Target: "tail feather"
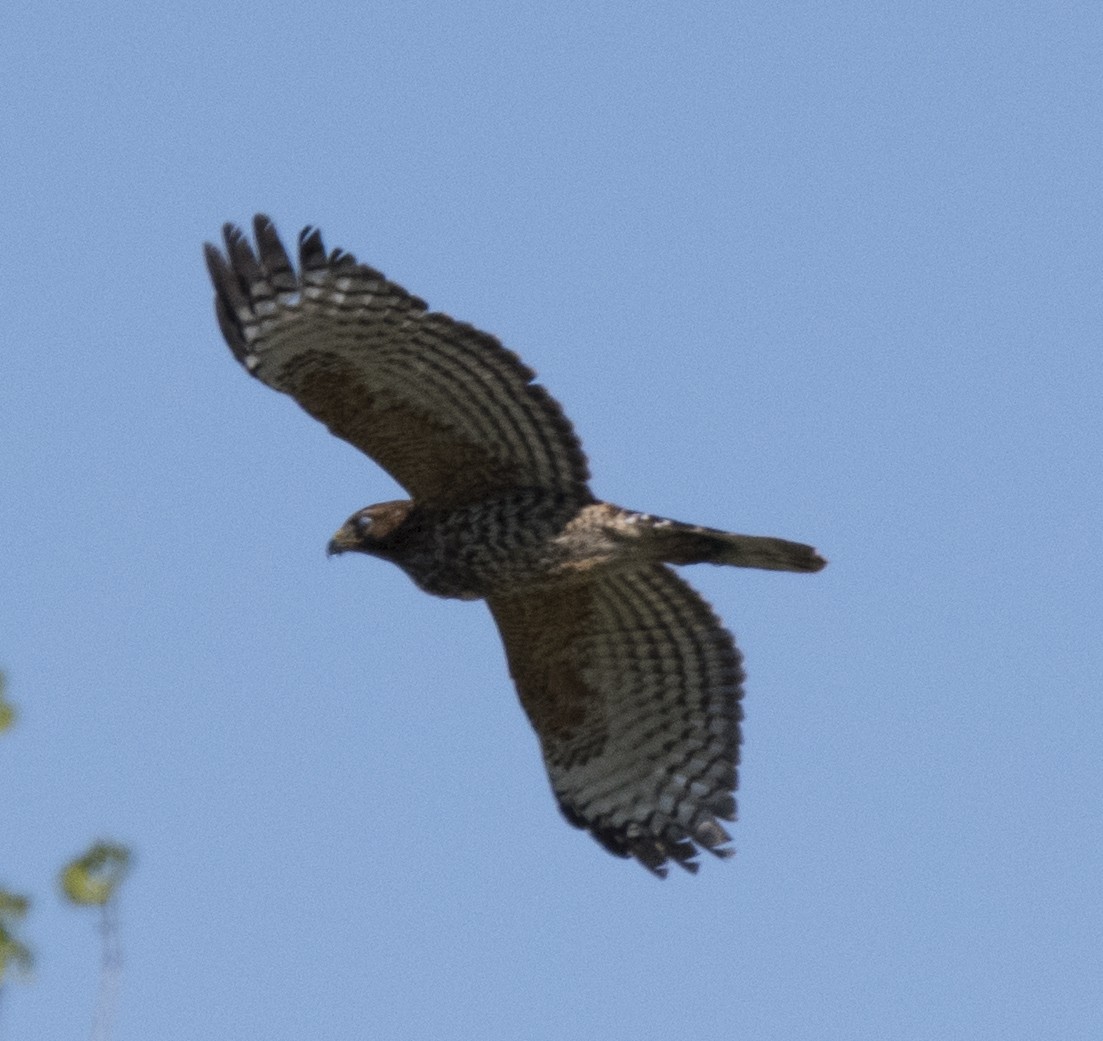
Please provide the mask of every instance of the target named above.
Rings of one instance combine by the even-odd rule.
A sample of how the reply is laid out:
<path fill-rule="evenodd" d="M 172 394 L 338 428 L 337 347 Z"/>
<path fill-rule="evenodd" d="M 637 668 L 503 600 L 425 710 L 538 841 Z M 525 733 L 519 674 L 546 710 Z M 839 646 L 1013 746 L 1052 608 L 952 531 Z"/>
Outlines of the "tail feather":
<path fill-rule="evenodd" d="M 745 535 L 672 522 L 653 528 L 662 561 L 674 564 L 709 563 L 761 569 L 811 573 L 820 571 L 827 563 L 811 546 L 776 538 Z"/>

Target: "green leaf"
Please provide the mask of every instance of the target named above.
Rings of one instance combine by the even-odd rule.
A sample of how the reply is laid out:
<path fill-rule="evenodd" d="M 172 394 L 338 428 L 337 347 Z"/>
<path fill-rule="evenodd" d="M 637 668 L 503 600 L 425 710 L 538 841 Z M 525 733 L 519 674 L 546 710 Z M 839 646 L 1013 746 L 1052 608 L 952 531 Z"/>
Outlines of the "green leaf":
<path fill-rule="evenodd" d="M 30 972 L 33 965 L 33 954 L 27 946 L 17 939 L 4 927 L 0 925 L 0 984 L 4 983 L 10 972 L 14 969 L 25 975 Z"/>
<path fill-rule="evenodd" d="M 0 733 L 10 728 L 13 724 L 16 717 L 16 711 L 14 706 L 5 699 L 5 682 L 3 673 L 0 671 Z"/>
<path fill-rule="evenodd" d="M 0 925 L 7 924 L 11 921 L 22 919 L 26 914 L 30 905 L 29 898 L 0 889 Z"/>
<path fill-rule="evenodd" d="M 130 866 L 131 856 L 129 848 L 121 844 L 109 842 L 97 842 L 84 854 L 70 861 L 63 869 L 60 876 L 60 884 L 65 897 L 74 904 L 84 906 L 102 906 L 111 900 Z"/>
<path fill-rule="evenodd" d="M 29 907 L 29 900 L 25 897 L 0 889 L 0 985 L 2 985 L 10 972 L 14 969 L 24 974 L 29 972 L 33 964 L 33 955 L 29 948 L 13 934 L 13 924 L 24 917 Z"/>

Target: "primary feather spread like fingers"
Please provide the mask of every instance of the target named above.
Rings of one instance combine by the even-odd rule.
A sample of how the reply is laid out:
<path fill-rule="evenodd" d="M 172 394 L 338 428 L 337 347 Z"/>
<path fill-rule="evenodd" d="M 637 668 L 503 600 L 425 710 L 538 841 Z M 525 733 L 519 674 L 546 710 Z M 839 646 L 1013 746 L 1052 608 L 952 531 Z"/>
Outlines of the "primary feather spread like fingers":
<path fill-rule="evenodd" d="M 319 231 L 307 228 L 300 237 L 297 274 L 269 219 L 259 215 L 254 223 L 258 254 L 240 230 L 229 224 L 224 230 L 225 253 L 210 245 L 205 252 L 215 290 L 219 324 L 236 358 L 259 380 L 289 395 L 336 434 L 371 456 L 423 504 L 458 505 L 498 491 L 521 486 L 560 491 L 581 501 L 589 500 L 587 464 L 577 437 L 559 406 L 534 379 L 532 371 L 494 338 L 443 314 L 428 311 L 424 302 L 343 251 L 326 254 Z"/>

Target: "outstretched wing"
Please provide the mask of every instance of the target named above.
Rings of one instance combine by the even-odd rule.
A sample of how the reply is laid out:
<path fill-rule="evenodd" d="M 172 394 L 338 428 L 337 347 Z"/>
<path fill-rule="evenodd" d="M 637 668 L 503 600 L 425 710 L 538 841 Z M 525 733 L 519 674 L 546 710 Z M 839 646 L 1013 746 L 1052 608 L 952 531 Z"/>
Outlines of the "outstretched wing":
<path fill-rule="evenodd" d="M 256 253 L 238 227 L 224 226 L 225 254 L 208 243 L 205 254 L 216 292 L 215 305 L 220 327 L 237 360 L 256 378 L 291 397 L 335 434 L 371 456 L 417 499 L 427 505 L 456 506 L 508 488 L 531 487 L 562 491 L 588 500 L 588 468 L 579 441 L 557 402 L 534 380 L 534 373 L 493 337 L 445 315 L 428 311 L 425 303 L 342 251 L 326 254 L 319 231 L 307 227 L 299 236 L 299 271 L 295 270 L 268 217 L 255 217 Z"/>
<path fill-rule="evenodd" d="M 631 568 L 595 568 L 574 580 L 542 585 L 489 599 L 523 706 L 540 739 L 551 782 L 563 813 L 572 824 L 589 830 L 606 849 L 619 856 L 633 856 L 656 874 L 665 875 L 668 858 L 693 871 L 698 846 L 721 856 L 730 855 L 729 836 L 717 819 L 734 820 L 740 738 L 742 662 L 731 638 L 706 602 L 672 570 L 660 564 Z"/>

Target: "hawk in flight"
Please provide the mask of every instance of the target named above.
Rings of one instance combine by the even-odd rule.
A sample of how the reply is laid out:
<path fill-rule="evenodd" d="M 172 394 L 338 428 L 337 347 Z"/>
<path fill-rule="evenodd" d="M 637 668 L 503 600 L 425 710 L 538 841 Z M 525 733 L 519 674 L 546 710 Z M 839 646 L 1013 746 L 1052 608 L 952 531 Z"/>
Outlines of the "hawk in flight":
<path fill-rule="evenodd" d="M 629 510 L 595 499 L 580 442 L 560 407 L 517 356 L 489 335 L 438 312 L 342 250 L 326 253 L 318 229 L 306 228 L 299 236 L 297 270 L 267 216 L 257 216 L 254 245 L 232 224 L 224 228 L 225 251 L 206 246 L 219 326 L 235 357 L 253 377 L 296 400 L 302 408 L 386 469 L 413 498 L 370 506 L 352 515 L 329 543 L 329 553 L 360 552 L 394 562 L 425 592 L 444 597 L 486 601 L 499 630 L 522 705 L 539 739 L 552 786 L 564 816 L 618 857 L 632 857 L 661 877 L 669 860 L 696 871 L 698 847 L 722 857 L 731 854 L 722 820 L 735 820 L 743 671 L 733 640 L 705 601 L 668 566 L 703 562 L 795 572 L 818 572 L 826 563 L 811 547 L 779 539 L 726 533 Z"/>

